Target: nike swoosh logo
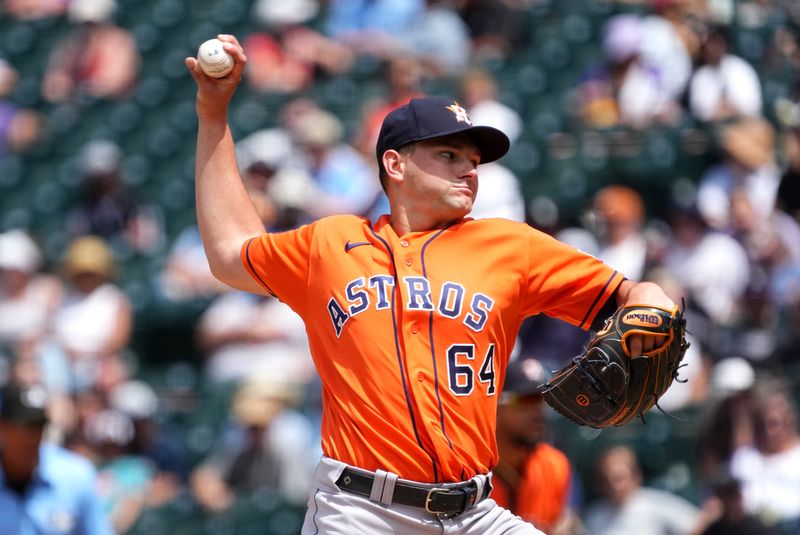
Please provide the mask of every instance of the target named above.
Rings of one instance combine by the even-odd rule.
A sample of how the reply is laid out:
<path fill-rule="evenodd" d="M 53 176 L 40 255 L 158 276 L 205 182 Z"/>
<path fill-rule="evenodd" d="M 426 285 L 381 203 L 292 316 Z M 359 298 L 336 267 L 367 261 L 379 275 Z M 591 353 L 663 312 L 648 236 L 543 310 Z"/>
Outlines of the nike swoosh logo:
<path fill-rule="evenodd" d="M 345 245 L 344 248 L 345 252 L 349 252 L 352 249 L 359 246 L 368 245 L 373 245 L 369 242 L 356 242 L 352 243 L 348 240 Z"/>

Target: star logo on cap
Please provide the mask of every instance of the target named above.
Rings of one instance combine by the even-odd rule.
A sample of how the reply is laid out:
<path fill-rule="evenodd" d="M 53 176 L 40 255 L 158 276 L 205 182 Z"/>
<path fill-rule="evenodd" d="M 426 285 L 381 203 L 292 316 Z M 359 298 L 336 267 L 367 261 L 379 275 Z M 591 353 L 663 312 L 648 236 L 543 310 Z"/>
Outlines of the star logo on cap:
<path fill-rule="evenodd" d="M 454 113 L 458 122 L 464 122 L 471 126 L 473 125 L 468 115 L 466 110 L 455 101 L 452 105 L 445 107 Z"/>

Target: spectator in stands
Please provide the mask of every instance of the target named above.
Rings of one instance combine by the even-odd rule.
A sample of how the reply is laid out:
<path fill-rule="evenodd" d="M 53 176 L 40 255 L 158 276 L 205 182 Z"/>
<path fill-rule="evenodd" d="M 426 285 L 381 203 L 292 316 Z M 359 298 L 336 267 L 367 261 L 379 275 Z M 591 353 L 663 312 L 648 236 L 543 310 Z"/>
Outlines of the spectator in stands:
<path fill-rule="evenodd" d="M 78 535 L 111 535 L 113 531 L 104 515 L 94 488 L 96 473 L 88 461 L 53 444 L 42 442 L 47 419 L 47 393 L 40 387 L 24 387 L 10 383 L 3 387 L 0 396 L 0 486 L 0 532 L 18 535 L 35 535 L 45 533 L 58 533 Z"/>
<path fill-rule="evenodd" d="M 664 87 L 654 67 L 648 64 L 642 54 L 642 45 L 646 38 L 644 24 L 639 16 L 632 14 L 618 14 L 608 20 L 603 31 L 603 48 L 605 63 L 590 70 L 580 82 L 577 93 L 579 113 L 583 121 L 589 126 L 602 127 L 625 125 L 637 128 L 644 128 L 656 122 L 674 123 L 679 116 L 680 110 L 669 89 Z"/>
<path fill-rule="evenodd" d="M 160 419 L 163 409 L 156 391 L 146 382 L 132 379 L 121 383 L 110 390 L 107 396 L 108 406 L 111 410 L 121 412 L 130 418 L 133 424 L 134 434 L 130 450 L 133 453 L 144 456 L 152 462 L 156 470 L 152 487 L 158 487 L 158 492 L 149 492 L 148 505 L 166 502 L 173 497 L 181 480 L 188 475 L 188 468 L 186 454 L 182 445 L 183 440 L 175 429 Z"/>
<path fill-rule="evenodd" d="M 379 183 L 375 178 L 372 166 L 350 145 L 344 141 L 344 125 L 332 112 L 320 109 L 311 109 L 298 118 L 291 133 L 293 139 L 301 148 L 307 157 L 314 190 L 308 193 L 303 208 L 308 219 L 312 220 L 324 216 L 336 214 L 348 214 L 367 215 L 381 194 Z"/>
<path fill-rule="evenodd" d="M 470 61 L 471 45 L 469 29 L 452 6 L 454 2 L 447 0 L 426 0 L 426 8 L 399 43 L 400 47 L 399 54 L 409 54 L 421 63 L 429 74 L 436 77 L 457 77 L 465 71 Z"/>
<path fill-rule="evenodd" d="M 300 392 L 299 385 L 258 374 L 251 374 L 238 387 L 232 403 L 232 421 L 209 456 L 193 471 L 190 482 L 192 492 L 199 503 L 211 513 L 221 513 L 232 507 L 237 498 L 244 498 L 256 492 L 267 493 L 291 503 L 301 504 L 306 501 L 314 463 L 311 441 L 314 434 L 309 419 L 290 408 L 295 403 Z"/>
<path fill-rule="evenodd" d="M 40 272 L 43 259 L 38 246 L 27 233 L 19 229 L 14 229 L 0 234 L 0 319 L 0 346 L 4 345 L 12 347 L 25 341 L 32 342 L 41 340 L 47 332 L 54 312 L 61 298 L 63 287 L 56 277 Z"/>
<path fill-rule="evenodd" d="M 505 133 L 513 143 L 523 131 L 522 119 L 517 111 L 499 101 L 498 96 L 499 89 L 493 76 L 486 69 L 473 68 L 462 77 L 460 87 L 461 103 L 468 111 L 470 117 L 475 124 L 488 125 L 499 129 Z"/>
<path fill-rule="evenodd" d="M 63 261 L 63 270 L 68 282 L 67 293 L 53 320 L 53 334 L 60 347 L 68 357 L 72 367 L 73 387 L 79 390 L 98 385 L 100 377 L 113 370 L 120 372 L 110 374 L 117 380 L 108 380 L 104 386 L 108 387 L 125 379 L 122 351 L 126 348 L 131 337 L 133 317 L 130 300 L 114 282 L 115 266 L 112 252 L 104 240 L 95 236 L 87 236 L 71 242 Z"/>
<path fill-rule="evenodd" d="M 766 219 L 761 215 L 748 195 L 743 190 L 735 190 L 731 198 L 732 224 L 734 235 L 743 245 L 755 268 L 766 276 L 766 305 L 777 308 L 797 305 L 800 301 L 800 225 L 797 220 L 777 208 Z"/>
<path fill-rule="evenodd" d="M 98 470 L 96 487 L 106 516 L 110 520 L 116 533 L 125 533 L 135 522 L 147 505 L 149 488 L 155 474 L 155 468 L 148 458 L 132 451 L 134 432 L 133 422 L 125 413 L 107 409 L 94 414 L 85 424 L 85 435 L 92 450 L 92 458 Z"/>
<path fill-rule="evenodd" d="M 19 77 L 17 72 L 11 64 L 0 58 L 0 160 L 8 152 L 20 153 L 25 151 L 35 142 L 42 137 L 42 119 L 36 111 L 19 106 L 14 100 L 12 95 Z"/>
<path fill-rule="evenodd" d="M 191 225 L 179 233 L 172 243 L 167 253 L 164 268 L 158 276 L 156 284 L 160 296 L 172 302 L 178 303 L 196 300 L 208 300 L 228 289 L 211 274 L 202 244 L 198 229 L 195 225 Z"/>
<path fill-rule="evenodd" d="M 458 11 L 468 27 L 472 42 L 472 57 L 479 62 L 495 59 L 503 59 L 513 55 L 515 51 L 526 48 L 530 42 L 532 26 L 528 22 L 526 10 L 528 6 L 522 2 L 514 2 L 490 0 L 463 0 L 458 3 Z"/>
<path fill-rule="evenodd" d="M 25 384 L 43 384 L 51 394 L 51 402 L 54 406 L 51 429 L 67 426 L 71 417 L 71 401 L 69 397 L 69 365 L 65 357 L 49 339 L 51 325 L 64 293 L 64 286 L 58 278 L 41 270 L 42 256 L 37 244 L 23 230 L 16 229 L 0 234 L 0 363 L 6 357 L 10 367 L 10 375 Z"/>
<path fill-rule="evenodd" d="M 330 0 L 328 4 L 325 25 L 326 34 L 340 42 L 349 46 L 357 53 L 364 53 L 384 57 L 396 46 L 397 41 L 405 37 L 415 22 L 423 15 L 425 8 L 425 0 Z"/>
<path fill-rule="evenodd" d="M 68 236 L 73 237 L 91 234 L 99 236 L 110 242 L 115 248 L 125 252 L 134 252 L 142 254 L 152 254 L 160 250 L 164 241 L 163 222 L 159 211 L 153 206 L 146 205 L 138 201 L 130 190 L 124 184 L 122 165 L 124 155 L 121 148 L 111 140 L 98 138 L 90 141 L 82 148 L 78 158 L 78 166 L 83 182 L 83 195 L 67 215 L 66 228 Z"/>
<path fill-rule="evenodd" d="M 727 473 L 718 477 L 713 484 L 713 496 L 709 502 L 704 505 L 704 509 L 711 522 L 699 535 L 781 535 L 775 527 L 767 525 L 756 516 L 746 511 L 744 507 L 741 484 Z"/>
<path fill-rule="evenodd" d="M 5 0 L 0 8 L 0 13 L 5 13 L 12 17 L 23 20 L 30 20 L 42 18 L 53 17 L 61 15 L 66 11 L 69 3 L 62 0 Z"/>
<path fill-rule="evenodd" d="M 327 34 L 352 48 L 354 52 L 371 55 L 381 59 L 389 59 L 401 56 L 409 56 L 420 62 L 428 73 L 434 76 L 456 76 L 467 68 L 470 57 L 470 43 L 469 30 L 457 12 L 450 6 L 451 2 L 439 0 L 347 1 L 330 1 L 327 23 Z"/>
<path fill-rule="evenodd" d="M 571 488 L 572 469 L 566 455 L 547 442 L 546 405 L 538 387 L 548 380 L 542 364 L 534 359 L 518 359 L 510 362 L 507 369 L 504 387 L 499 399 L 497 425 L 497 437 L 499 460 L 493 471 L 493 485 L 492 498 L 500 505 L 533 524 L 542 531 L 549 534 L 571 533 L 577 518 L 569 507 Z"/>
<path fill-rule="evenodd" d="M 297 92 L 310 86 L 314 81 L 318 69 L 324 73 L 333 74 L 345 72 L 350 68 L 353 58 L 349 48 L 311 29 L 307 24 L 319 12 L 319 2 L 315 0 L 259 0 L 253 4 L 253 18 L 261 24 L 261 31 L 250 33 L 242 43 L 248 58 L 246 79 L 250 86 L 259 92 L 286 93 Z"/>
<path fill-rule="evenodd" d="M 202 315 L 197 326 L 198 343 L 206 355 L 205 368 L 207 378 L 215 383 L 243 380 L 248 374 L 256 372 L 269 374 L 274 377 L 304 383 L 309 380 L 313 370 L 304 324 L 297 314 L 276 298 L 235 291 L 229 291 L 215 299 Z"/>
<path fill-rule="evenodd" d="M 314 188 L 305 152 L 303 148 L 294 143 L 286 129 L 280 126 L 254 132 L 237 143 L 236 149 L 240 170 L 248 190 L 256 203 L 262 202 L 262 219 L 266 228 L 278 230 L 293 228 L 299 225 L 302 219 L 302 213 L 309 195 L 313 194 Z"/>
<path fill-rule="evenodd" d="M 506 133 L 513 144 L 522 131 L 522 120 L 517 112 L 497 100 L 498 87 L 492 76 L 485 70 L 473 69 L 462 78 L 461 87 L 462 103 L 468 111 L 473 124 L 492 126 Z M 481 183 L 480 192 L 475 201 L 470 216 L 476 218 L 499 217 L 525 222 L 525 202 L 518 179 L 509 169 L 498 162 L 492 162 L 481 166 Z"/>
<path fill-rule="evenodd" d="M 72 101 L 84 96 L 101 99 L 123 99 L 131 96 L 137 79 L 140 60 L 135 41 L 128 30 L 114 24 L 112 18 L 116 5 L 115 0 L 71 0 L 68 9 L 69 18 L 76 25 L 53 49 L 42 83 L 42 94 L 48 102 Z"/>
<path fill-rule="evenodd" d="M 370 161 L 374 160 L 374 151 L 382 122 L 386 115 L 392 110 L 407 103 L 413 98 L 425 96 L 421 86 L 424 78 L 423 69 L 419 62 L 414 58 L 402 55 L 390 59 L 386 62 L 385 69 L 386 89 L 382 92 L 381 96 L 366 102 L 362 109 L 363 118 L 358 132 L 354 141 L 354 146 Z"/>
<path fill-rule="evenodd" d="M 266 227 L 275 230 L 293 228 L 299 224 L 309 191 L 313 189 L 311 178 L 303 167 L 295 161 L 297 157 L 287 134 L 280 127 L 256 131 L 237 143 L 237 158 L 247 190 Z M 229 287 L 218 281 L 211 273 L 197 226 L 192 224 L 179 233 L 169 249 L 164 267 L 156 283 L 160 296 L 175 303 L 197 300 L 210 300 L 229 290 Z"/>
<path fill-rule="evenodd" d="M 697 197 L 698 209 L 705 220 L 713 229 L 728 232 L 732 232 L 731 211 L 731 196 L 737 189 L 745 194 L 754 210 L 759 222 L 765 222 L 774 212 L 780 180 L 780 171 L 777 165 L 774 145 L 775 133 L 773 127 L 764 119 L 742 119 L 725 126 L 720 133 L 723 158 L 720 163 L 707 169 L 701 177 Z"/>
<path fill-rule="evenodd" d="M 752 446 L 754 439 L 753 406 L 756 375 L 755 370 L 749 361 L 741 357 L 726 357 L 714 364 L 710 372 L 709 387 L 709 400 L 699 418 L 697 443 L 698 449 L 697 464 L 700 480 L 706 483 L 710 482 L 722 472 L 728 470 L 728 464 L 734 451 L 745 446 Z"/>
<path fill-rule="evenodd" d="M 668 535 L 690 534 L 696 529 L 701 520 L 699 509 L 685 499 L 669 492 L 643 486 L 643 478 L 636 455 L 631 447 L 621 445 L 610 448 L 601 455 L 597 462 L 598 482 L 602 496 L 587 508 L 583 517 L 587 531 L 593 535 L 647 535 L 651 534 Z"/>
<path fill-rule="evenodd" d="M 668 247 L 669 253 L 662 260 L 669 273 L 687 290 L 690 304 L 699 308 L 715 326 L 731 325 L 736 321 L 741 311 L 742 299 L 749 285 L 751 275 L 749 261 L 745 250 L 734 238 L 722 233 L 708 228 L 694 205 L 684 206 L 676 204 L 671 208 L 669 218 L 672 229 L 672 238 Z M 725 259 L 724 270 L 719 263 L 721 258 Z"/>
<path fill-rule="evenodd" d="M 765 381 L 757 391 L 754 415 L 754 445 L 742 445 L 734 451 L 730 463 L 730 473 L 740 481 L 746 511 L 759 515 L 763 519 L 787 527 L 795 527 L 800 519 L 800 434 L 798 430 L 797 410 L 789 386 L 778 381 Z"/>
<path fill-rule="evenodd" d="M 660 84 L 671 98 L 678 102 L 682 99 L 687 89 L 692 70 L 692 58 L 690 48 L 697 48 L 697 37 L 686 24 L 687 13 L 682 9 L 681 0 L 653 0 L 651 4 L 654 12 L 642 18 L 642 35 L 641 54 L 644 62 L 655 69 Z"/>
<path fill-rule="evenodd" d="M 646 268 L 647 252 L 647 245 L 643 230 L 645 215 L 644 203 L 640 195 L 633 189 L 615 183 L 603 188 L 594 195 L 592 206 L 595 228 L 600 244 L 597 257 L 633 280 L 641 280 Z"/>
<path fill-rule="evenodd" d="M 747 61 L 729 52 L 729 38 L 725 29 L 719 26 L 713 26 L 703 35 L 699 66 L 691 77 L 689 91 L 689 109 L 693 116 L 702 121 L 711 122 L 739 116 L 758 117 L 762 112 L 762 100 L 761 85 L 757 73 Z"/>

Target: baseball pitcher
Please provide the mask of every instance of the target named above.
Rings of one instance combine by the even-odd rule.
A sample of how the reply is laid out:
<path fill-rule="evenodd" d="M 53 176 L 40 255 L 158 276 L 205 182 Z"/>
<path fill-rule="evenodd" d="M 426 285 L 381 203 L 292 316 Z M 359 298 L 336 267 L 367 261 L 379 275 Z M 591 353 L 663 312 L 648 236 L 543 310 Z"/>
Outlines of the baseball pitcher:
<path fill-rule="evenodd" d="M 601 262 L 523 224 L 501 219 L 472 220 L 468 216 L 478 191 L 479 164 L 499 160 L 509 149 L 509 139 L 497 128 L 473 126 L 466 111 L 453 99 L 417 98 L 385 117 L 376 147 L 381 180 L 392 210 L 375 223 L 352 215 L 331 216 L 288 232 L 267 234 L 240 180 L 226 112 L 247 60 L 235 36 L 221 35 L 225 50 L 236 60 L 232 73 L 219 79 L 206 76 L 191 57 L 185 61 L 197 84 L 198 141 L 196 159 L 196 203 L 198 223 L 212 272 L 222 281 L 237 289 L 276 296 L 304 318 L 314 361 L 323 386 L 322 453 L 308 507 L 303 534 L 535 534 L 540 532 L 491 500 L 491 471 L 498 461 L 495 433 L 497 402 L 518 328 L 525 317 L 543 312 L 586 329 L 599 329 L 621 304 L 638 304 L 673 310 L 674 303 L 653 283 L 634 283 Z M 661 342 L 659 336 L 640 329 L 626 337 L 625 349 L 632 355 L 645 355 Z"/>

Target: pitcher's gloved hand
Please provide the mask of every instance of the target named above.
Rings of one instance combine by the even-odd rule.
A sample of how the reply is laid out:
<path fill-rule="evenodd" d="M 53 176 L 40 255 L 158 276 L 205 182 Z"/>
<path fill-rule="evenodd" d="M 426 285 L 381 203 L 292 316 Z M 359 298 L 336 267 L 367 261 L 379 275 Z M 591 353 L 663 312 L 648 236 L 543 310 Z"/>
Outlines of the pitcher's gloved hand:
<path fill-rule="evenodd" d="M 546 402 L 564 416 L 579 424 L 602 429 L 611 425 L 622 426 L 635 417 L 648 411 L 666 391 L 678 375 L 677 371 L 688 346 L 685 337 L 685 322 L 682 311 L 676 306 L 673 310 L 641 305 L 627 305 L 619 308 L 606 322 L 604 327 L 592 340 L 585 351 L 573 359 L 572 363 L 556 373 L 542 389 Z M 629 355 L 627 341 L 629 337 L 636 334 L 653 336 L 661 341 L 651 350 L 641 355 Z"/>

